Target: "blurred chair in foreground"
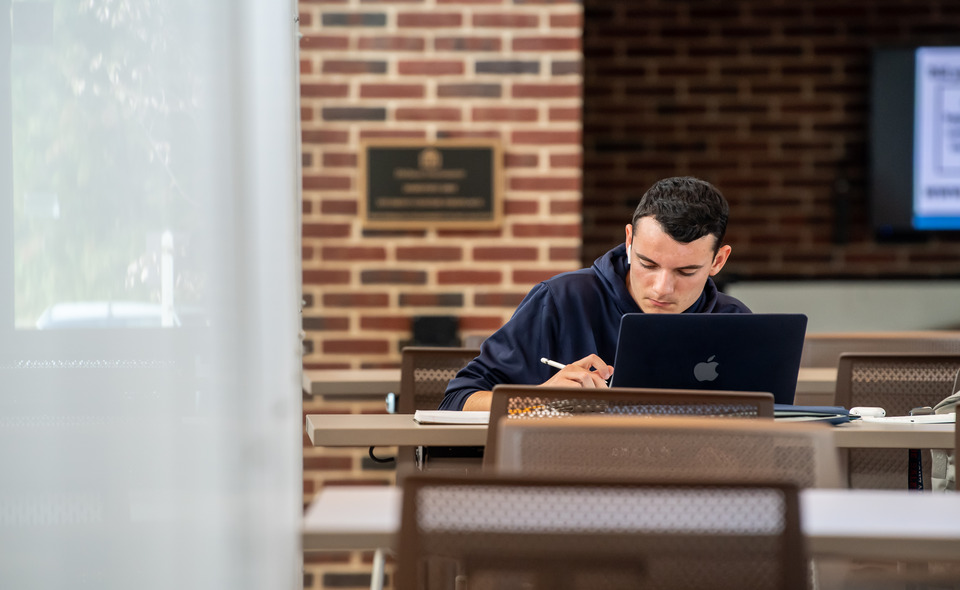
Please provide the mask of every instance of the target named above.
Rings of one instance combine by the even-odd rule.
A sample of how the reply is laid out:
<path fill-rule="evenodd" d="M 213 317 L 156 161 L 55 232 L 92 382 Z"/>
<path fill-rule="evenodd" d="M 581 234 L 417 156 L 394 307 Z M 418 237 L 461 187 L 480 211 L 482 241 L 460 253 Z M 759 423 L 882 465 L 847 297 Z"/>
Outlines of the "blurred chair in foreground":
<path fill-rule="evenodd" d="M 788 484 L 707 484 L 529 478 L 495 475 L 449 478 L 421 474 L 405 479 L 396 587 L 401 590 L 509 589 L 542 590 L 576 590 L 652 588 L 737 590 L 806 588 L 806 557 L 800 530 L 797 488 Z"/>
<path fill-rule="evenodd" d="M 672 415 L 749 418 L 773 418 L 773 396 L 769 393 L 626 388 L 594 389 L 589 390 L 554 387 L 542 387 L 519 385 L 497 385 L 493 391 L 484 462 L 485 467 L 492 467 L 496 459 L 500 426 L 506 421 L 518 420 L 566 418 L 577 415 L 604 415 L 647 416 Z"/>
<path fill-rule="evenodd" d="M 591 416 L 583 415 L 561 420 L 505 420 L 500 426 L 498 451 L 495 461 L 498 472 L 592 477 L 637 477 L 705 482 L 726 481 L 774 481 L 791 483 L 799 487 L 841 487 L 841 477 L 831 425 L 811 423 L 791 423 L 736 418 L 723 420 L 707 417 Z"/>

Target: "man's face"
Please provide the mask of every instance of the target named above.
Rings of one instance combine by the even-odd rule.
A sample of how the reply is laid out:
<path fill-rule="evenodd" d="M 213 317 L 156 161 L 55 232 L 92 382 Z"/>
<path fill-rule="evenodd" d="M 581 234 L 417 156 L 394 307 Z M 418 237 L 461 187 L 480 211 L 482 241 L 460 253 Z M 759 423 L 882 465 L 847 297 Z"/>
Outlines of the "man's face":
<path fill-rule="evenodd" d="M 699 298 L 708 277 L 716 275 L 724 265 L 731 250 L 729 246 L 722 246 L 714 255 L 715 236 L 707 235 L 687 244 L 678 242 L 665 232 L 654 218 L 644 217 L 637 221 L 636 232 L 631 224 L 626 225 L 626 239 L 630 262 L 627 280 L 627 288 L 644 313 L 681 313 L 692 305 Z"/>

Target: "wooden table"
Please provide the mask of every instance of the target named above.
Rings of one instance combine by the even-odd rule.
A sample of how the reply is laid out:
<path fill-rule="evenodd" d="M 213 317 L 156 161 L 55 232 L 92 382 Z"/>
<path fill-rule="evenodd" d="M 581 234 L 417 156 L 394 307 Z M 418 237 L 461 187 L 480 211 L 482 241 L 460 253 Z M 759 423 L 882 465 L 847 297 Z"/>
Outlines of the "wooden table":
<path fill-rule="evenodd" d="M 885 490 L 841 490 L 810 489 L 801 491 L 801 511 L 802 527 L 811 556 L 907 560 L 960 560 L 960 493 L 932 493 Z M 325 488 L 317 495 L 305 514 L 302 535 L 304 551 L 395 549 L 400 525 L 402 489 L 397 487 L 344 486 Z"/>
<path fill-rule="evenodd" d="M 399 393 L 401 369 L 362 369 L 360 370 L 304 370 L 302 376 L 302 389 L 309 394 L 325 396 L 384 396 L 388 393 Z M 831 405 L 835 390 L 836 368 L 800 368 L 797 387 L 797 403 L 807 405 Z"/>
<path fill-rule="evenodd" d="M 306 418 L 306 432 L 315 446 L 481 446 L 486 444 L 487 425 L 422 425 L 414 421 L 411 414 L 378 414 L 370 415 L 348 414 L 308 414 Z M 853 422 L 833 428 L 835 444 L 840 448 L 953 448 L 955 443 L 955 424 L 906 424 Z"/>

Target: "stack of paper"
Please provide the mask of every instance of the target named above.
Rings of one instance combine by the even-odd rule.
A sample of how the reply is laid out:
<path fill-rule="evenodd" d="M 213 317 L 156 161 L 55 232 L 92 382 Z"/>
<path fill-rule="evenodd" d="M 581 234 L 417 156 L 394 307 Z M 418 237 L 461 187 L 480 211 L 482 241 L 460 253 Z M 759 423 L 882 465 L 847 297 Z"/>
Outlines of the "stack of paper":
<path fill-rule="evenodd" d="M 489 411 L 455 411 L 433 410 L 417 410 L 414 415 L 414 420 L 419 423 L 424 424 L 488 424 L 489 420 Z"/>

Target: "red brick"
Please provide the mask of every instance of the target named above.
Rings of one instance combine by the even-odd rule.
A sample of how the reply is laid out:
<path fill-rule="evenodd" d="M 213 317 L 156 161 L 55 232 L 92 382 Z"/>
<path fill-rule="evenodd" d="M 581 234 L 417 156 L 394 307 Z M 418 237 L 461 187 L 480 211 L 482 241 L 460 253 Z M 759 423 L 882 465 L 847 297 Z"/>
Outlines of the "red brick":
<path fill-rule="evenodd" d="M 582 111 L 580 107 L 551 107 L 548 112 L 549 121 L 564 122 L 581 121 Z"/>
<path fill-rule="evenodd" d="M 524 215 L 537 214 L 539 211 L 539 202 L 532 200 L 527 200 L 511 199 L 504 202 L 504 213 L 507 215 Z"/>
<path fill-rule="evenodd" d="M 538 249 L 534 247 L 475 247 L 473 251 L 473 260 L 478 261 L 536 261 L 538 257 Z"/>
<path fill-rule="evenodd" d="M 513 235 L 517 237 L 536 237 L 579 238 L 581 229 L 579 224 L 517 224 L 513 226 Z"/>
<path fill-rule="evenodd" d="M 385 138 L 399 138 L 422 139 L 426 137 L 426 133 L 421 130 L 365 130 L 360 133 L 360 139 Z"/>
<path fill-rule="evenodd" d="M 474 298 L 474 305 L 478 307 L 496 307 L 513 308 L 517 307 L 525 295 L 525 293 L 477 293 Z"/>
<path fill-rule="evenodd" d="M 581 95 L 581 84 L 547 84 L 514 84 L 512 88 L 512 96 L 515 98 L 579 98 Z"/>
<path fill-rule="evenodd" d="M 337 74 L 374 74 L 386 72 L 386 62 L 381 61 L 348 60 L 334 59 L 324 60 L 322 67 L 322 72 L 326 74 L 336 73 Z"/>
<path fill-rule="evenodd" d="M 532 14 L 474 14 L 471 24 L 475 27 L 491 27 L 500 29 L 515 28 L 531 28 L 539 26 L 539 16 Z"/>
<path fill-rule="evenodd" d="M 423 98 L 425 94 L 424 86 L 420 84 L 384 84 L 363 84 L 360 88 L 360 98 Z"/>
<path fill-rule="evenodd" d="M 581 251 L 579 247 L 564 247 L 558 246 L 558 247 L 549 247 L 549 259 L 552 261 L 570 261 L 578 263 L 580 259 Z"/>
<path fill-rule="evenodd" d="M 514 38 L 512 45 L 513 51 L 533 51 L 538 52 L 561 51 L 579 51 L 581 48 L 581 41 L 579 36 L 575 37 L 526 37 Z"/>
<path fill-rule="evenodd" d="M 397 26 L 408 28 L 445 28 L 460 27 L 462 24 L 462 15 L 459 13 L 411 13 L 402 12 L 397 14 Z"/>
<path fill-rule="evenodd" d="M 413 246 L 411 247 L 398 247 L 396 253 L 396 257 L 398 261 L 448 261 L 461 260 L 463 255 L 461 247 L 448 247 Z"/>
<path fill-rule="evenodd" d="M 307 74 L 312 73 L 313 69 L 313 64 L 308 60 L 300 60 L 299 68 L 300 74 Z"/>
<path fill-rule="evenodd" d="M 303 176 L 303 190 L 349 190 L 352 185 L 352 181 L 350 177 L 334 176 Z"/>
<path fill-rule="evenodd" d="M 303 329 L 307 331 L 344 331 L 350 329 L 350 323 L 349 318 L 343 317 L 317 317 L 305 316 L 302 321 Z"/>
<path fill-rule="evenodd" d="M 311 247 L 303 246 L 301 248 L 301 260 L 305 261 L 313 259 L 315 249 Z"/>
<path fill-rule="evenodd" d="M 386 260 L 386 251 L 384 247 L 380 246 L 354 246 L 350 247 L 330 246 L 324 246 L 321 251 L 321 256 L 323 260 L 330 261 L 379 261 Z"/>
<path fill-rule="evenodd" d="M 515 131 L 511 133 L 511 139 L 514 144 L 534 145 L 575 145 L 579 146 L 581 141 L 581 135 L 580 131 Z"/>
<path fill-rule="evenodd" d="M 360 273 L 361 283 L 365 285 L 372 284 L 414 284 L 421 285 L 426 283 L 427 277 L 426 272 L 409 270 L 393 269 L 388 270 L 365 270 Z"/>
<path fill-rule="evenodd" d="M 433 60 L 431 61 L 400 61 L 397 65 L 399 74 L 404 75 L 438 76 L 439 75 L 463 75 L 465 68 L 463 61 L 449 61 Z"/>
<path fill-rule="evenodd" d="M 389 305 L 389 296 L 384 293 L 373 293 L 366 292 L 362 293 L 324 293 L 322 300 L 325 307 L 339 308 L 364 307 L 364 308 L 385 307 Z"/>
<path fill-rule="evenodd" d="M 504 166 L 508 168 L 522 168 L 537 167 L 539 163 L 539 157 L 535 154 L 522 154 L 506 153 L 504 156 Z"/>
<path fill-rule="evenodd" d="M 350 281 L 350 272 L 347 270 L 304 270 L 302 273 L 302 282 L 305 284 L 317 285 L 348 284 Z"/>
<path fill-rule="evenodd" d="M 549 177 L 543 178 L 515 177 L 510 179 L 509 184 L 510 190 L 521 191 L 579 191 L 581 187 L 581 181 L 579 177 Z"/>
<path fill-rule="evenodd" d="M 452 270 L 448 271 L 438 271 L 437 276 L 437 283 L 444 285 L 456 284 L 473 285 L 493 285 L 501 283 L 502 277 L 500 271 L 479 271 Z"/>
<path fill-rule="evenodd" d="M 399 299 L 399 305 L 402 307 L 463 307 L 463 295 L 459 293 L 401 293 Z"/>
<path fill-rule="evenodd" d="M 358 206 L 356 200 L 347 200 L 325 199 L 321 203 L 320 212 L 324 214 L 335 214 L 356 215 L 358 211 Z"/>
<path fill-rule="evenodd" d="M 500 38 L 496 37 L 437 37 L 434 42 L 435 50 L 440 51 L 490 52 L 498 52 L 501 50 L 502 42 Z"/>
<path fill-rule="evenodd" d="M 349 142 L 349 132 L 344 131 L 312 130 L 302 132 L 302 142 L 306 144 L 340 144 Z"/>
<path fill-rule="evenodd" d="M 347 223 L 303 223 L 302 232 L 303 237 L 334 238 L 348 237 L 351 232 L 351 225 Z"/>
<path fill-rule="evenodd" d="M 322 160 L 322 165 L 325 167 L 356 167 L 357 163 L 357 155 L 353 153 L 338 153 L 324 152 Z"/>
<path fill-rule="evenodd" d="M 448 4 L 465 5 L 469 4 L 474 5 L 481 4 L 485 5 L 498 4 L 502 4 L 504 0 L 436 0 L 437 4 Z"/>
<path fill-rule="evenodd" d="M 303 50 L 344 50 L 349 49 L 349 36 L 307 35 L 300 40 L 300 48 Z"/>
<path fill-rule="evenodd" d="M 407 332 L 411 330 L 412 321 L 410 317 L 398 316 L 363 316 L 360 321 L 360 326 L 362 330 Z"/>
<path fill-rule="evenodd" d="M 390 348 L 388 340 L 375 340 L 371 339 L 363 340 L 353 340 L 340 339 L 336 340 L 324 340 L 321 347 L 324 354 L 387 354 Z"/>
<path fill-rule="evenodd" d="M 358 44 L 358 50 L 391 51 L 415 51 L 422 52 L 425 48 L 425 40 L 420 37 L 392 36 L 378 36 L 374 37 L 360 37 Z"/>
<path fill-rule="evenodd" d="M 340 98 L 347 97 L 349 92 L 349 85 L 345 84 L 328 84 L 318 83 L 316 84 L 301 84 L 300 93 L 301 97 L 333 97 Z"/>
<path fill-rule="evenodd" d="M 582 166 L 583 158 L 581 154 L 550 154 L 550 166 L 553 168 L 574 167 L 578 168 Z"/>
<path fill-rule="evenodd" d="M 313 116 L 313 109 L 306 106 L 302 106 L 300 110 L 300 117 L 302 122 L 308 121 L 312 121 L 314 117 Z"/>
<path fill-rule="evenodd" d="M 492 121 L 499 122 L 535 122 L 538 118 L 538 109 L 534 108 L 487 107 L 475 107 L 472 111 L 472 120 L 480 122 Z"/>
<path fill-rule="evenodd" d="M 583 15 L 579 12 L 575 13 L 569 14 L 556 14 L 550 15 L 549 19 L 551 28 L 569 28 L 582 29 L 583 25 Z"/>
<path fill-rule="evenodd" d="M 578 214 L 582 212 L 581 201 L 579 200 L 558 200 L 550 202 L 550 213 L 553 215 Z"/>
<path fill-rule="evenodd" d="M 395 110 L 394 118 L 398 121 L 444 121 L 448 122 L 461 120 L 461 112 L 459 108 L 425 108 L 403 107 Z"/>
<path fill-rule="evenodd" d="M 442 130 L 437 132 L 438 138 L 448 139 L 459 138 L 500 138 L 501 136 L 499 131 L 492 130 L 486 131 L 447 130 Z"/>

